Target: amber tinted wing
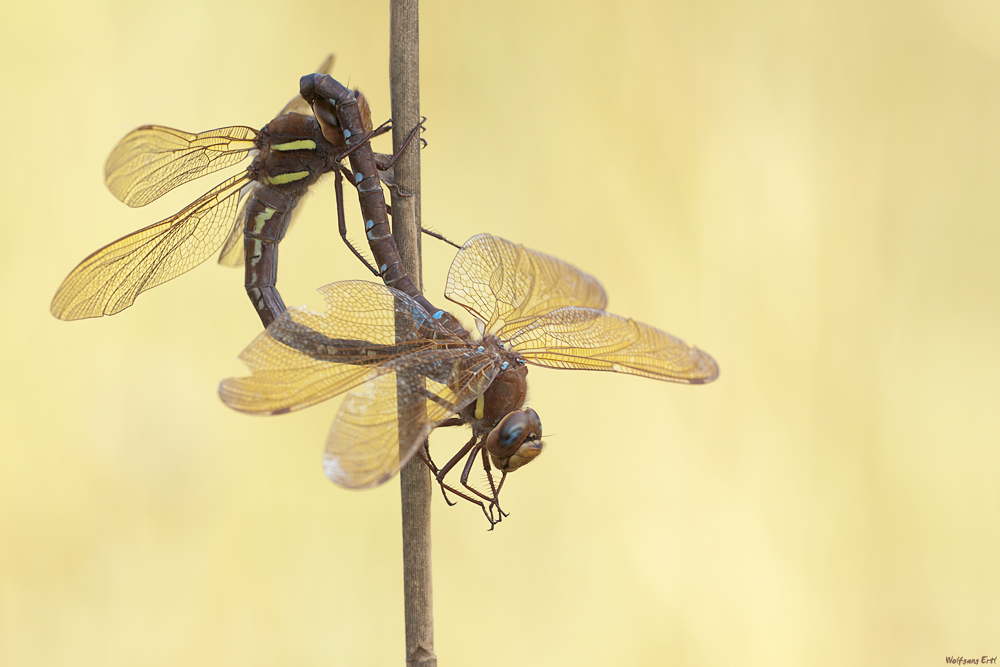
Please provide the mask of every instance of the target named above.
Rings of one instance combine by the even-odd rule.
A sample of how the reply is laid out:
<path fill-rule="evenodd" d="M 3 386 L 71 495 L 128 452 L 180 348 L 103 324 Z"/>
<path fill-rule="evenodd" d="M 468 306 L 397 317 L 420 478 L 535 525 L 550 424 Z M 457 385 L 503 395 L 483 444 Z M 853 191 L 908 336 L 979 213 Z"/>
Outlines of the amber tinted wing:
<path fill-rule="evenodd" d="M 348 391 L 329 435 L 325 458 L 326 473 L 338 484 L 354 488 L 376 485 L 391 477 L 412 455 L 436 423 L 451 416 L 483 392 L 495 376 L 497 360 L 454 336 L 433 320 L 410 297 L 386 287 L 361 281 L 346 281 L 319 289 L 329 307 L 322 315 L 298 308 L 286 311 L 240 355 L 251 371 L 251 377 L 225 379 L 218 392 L 228 406 L 249 413 L 274 414 L 300 409 Z"/>
<path fill-rule="evenodd" d="M 596 309 L 572 307 L 564 307 L 546 314 L 511 333 L 509 341 L 512 350 L 520 354 L 531 363 L 555 368 L 599 370 L 633 374 L 660 380 L 696 384 L 710 382 L 718 376 L 718 365 L 708 354 L 667 333 L 641 323 Z"/>
<path fill-rule="evenodd" d="M 221 128 L 197 134 L 189 133 L 166 127 L 149 125 L 137 128 L 123 138 L 108 157 L 105 167 L 105 180 L 110 191 L 121 201 L 132 207 L 144 206 L 173 189 L 196 178 L 222 169 L 243 160 L 254 147 L 258 131 L 251 128 L 239 126 Z"/>
<path fill-rule="evenodd" d="M 122 238 L 95 252 L 80 263 L 61 284 L 50 306 L 51 313 L 60 319 L 71 320 L 115 314 L 131 305 L 140 293 L 165 282 L 195 267 L 217 251 L 224 242 L 240 198 L 241 189 L 248 181 L 248 174 L 240 174 L 219 185 L 175 215 Z"/>
<path fill-rule="evenodd" d="M 485 325 L 486 332 L 498 334 L 502 340 L 508 338 L 508 333 L 546 313 L 564 306 L 577 306 L 602 310 L 608 301 L 605 292 L 597 280 L 560 260 L 488 234 L 481 234 L 470 239 L 457 254 L 449 270 L 445 293 L 447 298 L 463 306 Z"/>
<path fill-rule="evenodd" d="M 392 371 L 385 365 L 404 354 L 428 352 L 444 342 L 430 339 L 430 335 L 441 335 L 444 341 L 451 341 L 452 337 L 418 307 L 410 308 L 412 300 L 389 288 L 362 281 L 345 281 L 324 286 L 318 290 L 328 305 L 325 313 L 316 313 L 304 308 L 289 309 L 279 317 L 243 351 L 239 358 L 251 369 L 251 377 L 227 379 L 220 386 L 220 395 L 226 404 L 240 411 L 259 414 L 272 414 L 297 410 L 331 398 L 377 375 Z M 397 314 L 400 318 L 405 346 L 397 345 L 395 321 Z"/>
<path fill-rule="evenodd" d="M 245 266 L 245 248 L 244 237 L 246 213 L 246 208 L 250 200 L 253 190 L 260 186 L 255 181 L 244 185 L 240 194 L 241 199 L 236 212 L 234 221 L 219 256 L 218 264 L 232 268 L 241 268 Z"/>
<path fill-rule="evenodd" d="M 347 393 L 329 435 L 324 456 L 324 469 L 332 481 L 349 488 L 361 488 L 380 484 L 393 477 L 418 449 L 436 424 L 454 415 L 484 392 L 496 375 L 496 360 L 469 347 L 461 347 L 402 358 L 392 364 L 394 372 L 379 376 Z"/>
<path fill-rule="evenodd" d="M 296 95 L 279 113 L 278 116 L 288 113 L 296 113 L 304 115 L 312 114 L 312 108 L 300 95 Z M 334 55 L 330 53 L 315 71 L 315 73 L 328 74 L 332 71 L 332 67 L 334 63 Z"/>

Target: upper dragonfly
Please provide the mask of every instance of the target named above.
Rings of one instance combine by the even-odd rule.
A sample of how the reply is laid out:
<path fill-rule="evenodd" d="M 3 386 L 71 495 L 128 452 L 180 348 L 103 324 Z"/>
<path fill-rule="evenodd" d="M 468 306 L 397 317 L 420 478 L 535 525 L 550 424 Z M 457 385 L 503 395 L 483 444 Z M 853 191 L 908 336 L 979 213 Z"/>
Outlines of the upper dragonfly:
<path fill-rule="evenodd" d="M 568 369 L 604 370 L 687 384 L 704 384 L 718 377 L 718 367 L 710 355 L 658 329 L 604 311 L 608 298 L 597 280 L 563 261 L 483 233 L 469 240 L 456 255 L 448 275 L 445 296 L 474 315 L 481 338 L 474 341 L 448 329 L 408 295 L 386 286 L 362 281 L 337 282 L 320 289 L 329 307 L 322 315 L 303 308 L 284 312 L 240 354 L 252 375 L 223 381 L 219 390 L 223 402 L 240 411 L 259 414 L 279 414 L 303 408 L 347 392 L 328 437 L 324 462 L 327 476 L 340 485 L 357 489 L 386 482 L 418 451 L 432 469 L 442 487 L 481 506 L 492 524 L 501 518 L 498 495 L 507 473 L 532 460 L 542 450 L 540 417 L 530 408 L 525 409 L 527 364 Z M 470 424 L 473 438 L 440 469 L 420 447 L 433 427 Z M 469 471 L 480 454 L 490 487 L 488 496 L 468 484 Z M 446 485 L 443 477 L 465 458 L 461 479 L 467 493 Z M 493 482 L 490 461 L 503 473 L 498 485 Z"/>
<path fill-rule="evenodd" d="M 221 183 L 176 214 L 107 245 L 83 260 L 61 284 L 50 306 L 51 313 L 60 319 L 71 320 L 116 314 L 133 304 L 139 294 L 190 270 L 221 249 L 219 263 L 229 266 L 245 265 L 245 289 L 265 326 L 286 309 L 276 288 L 277 246 L 287 231 L 293 211 L 310 186 L 328 172 L 336 172 L 340 236 L 375 275 L 379 274 L 346 239 L 341 173 L 354 185 L 353 173 L 340 162 L 351 152 L 340 133 L 324 131 L 303 98 L 299 95 L 260 131 L 244 126 L 226 127 L 195 134 L 160 126 L 143 126 L 129 133 L 112 152 L 105 165 L 105 183 L 116 197 L 131 207 L 143 206 L 183 184 L 254 156 L 247 170 Z M 367 139 L 388 130 L 388 123 L 373 132 L 368 104 L 358 92 Z M 327 73 L 333 61 L 332 55 L 319 69 Z M 378 166 L 389 168 L 391 160 Z"/>

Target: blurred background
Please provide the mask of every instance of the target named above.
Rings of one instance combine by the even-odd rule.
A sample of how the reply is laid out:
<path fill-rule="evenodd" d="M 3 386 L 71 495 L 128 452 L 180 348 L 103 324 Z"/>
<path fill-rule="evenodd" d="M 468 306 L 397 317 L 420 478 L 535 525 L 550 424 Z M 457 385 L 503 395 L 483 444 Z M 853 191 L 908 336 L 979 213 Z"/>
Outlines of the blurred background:
<path fill-rule="evenodd" d="M 534 0 L 520 3 L 426 3 L 421 18 L 422 111 L 427 117 L 423 206 L 424 224 L 459 241 L 485 230 L 562 258 L 601 279 L 610 297 L 609 310 L 660 327 L 712 353 L 722 368 L 718 382 L 696 388 L 604 374 L 532 368 L 530 401 L 545 423 L 548 451 L 504 486 L 507 519 L 491 533 L 477 508 L 433 502 L 436 650 L 442 665 L 760 665 L 927 664 L 1000 653 L 1000 447 L 1000 224 L 1000 5 L 974 0 L 926 3 L 786 1 L 739 3 L 619 0 L 578 4 Z M 385 3 L 7 2 L 0 52 L 0 181 L 6 221 L 0 261 L 5 316 L 0 357 L 0 665 L 382 665 L 403 663 L 399 482 L 360 493 L 328 483 L 319 463 L 336 402 L 282 417 L 254 418 L 228 410 L 215 395 L 219 380 L 245 372 L 236 356 L 260 330 L 237 271 L 208 263 L 144 295 L 117 317 L 57 322 L 47 308 L 62 279 L 82 258 L 112 240 L 171 215 L 223 178 L 203 178 L 142 209 L 128 209 L 104 189 L 103 162 L 117 140 L 138 124 L 157 123 L 195 132 L 236 123 L 261 128 L 297 91 L 298 79 L 335 51 L 334 77 L 364 89 L 377 121 L 389 117 L 388 9 Z M 311 193 L 281 249 L 280 287 L 287 304 L 318 304 L 316 286 L 368 275 L 337 238 L 332 182 Z M 439 303 L 453 249 L 424 241 L 425 291 Z M 443 459 L 467 434 L 434 434 L 434 449 Z M 351 237 L 363 240 L 355 197 L 347 193 Z"/>

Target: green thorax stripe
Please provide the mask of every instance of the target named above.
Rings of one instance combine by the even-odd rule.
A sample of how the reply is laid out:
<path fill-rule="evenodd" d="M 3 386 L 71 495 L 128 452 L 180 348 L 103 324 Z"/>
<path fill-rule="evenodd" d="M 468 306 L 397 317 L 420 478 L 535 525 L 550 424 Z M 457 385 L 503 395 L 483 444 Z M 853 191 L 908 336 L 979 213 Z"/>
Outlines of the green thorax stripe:
<path fill-rule="evenodd" d="M 310 171 L 300 171 L 296 172 L 291 172 L 274 176 L 270 176 L 266 177 L 267 182 L 272 185 L 280 185 L 289 183 L 306 178 L 310 175 Z"/>
<path fill-rule="evenodd" d="M 271 150 L 280 151 L 311 150 L 316 150 L 316 143 L 312 140 L 305 139 L 303 140 L 298 140 L 281 144 L 273 144 L 270 146 Z"/>

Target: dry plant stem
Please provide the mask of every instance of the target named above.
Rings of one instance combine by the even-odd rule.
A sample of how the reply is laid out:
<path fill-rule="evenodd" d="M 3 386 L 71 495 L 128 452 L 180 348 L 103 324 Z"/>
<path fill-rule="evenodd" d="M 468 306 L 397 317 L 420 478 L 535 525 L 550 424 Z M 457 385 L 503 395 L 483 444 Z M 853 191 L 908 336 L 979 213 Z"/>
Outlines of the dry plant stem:
<path fill-rule="evenodd" d="M 433 643 L 432 573 L 431 563 L 430 508 L 432 484 L 429 472 L 419 457 L 413 457 L 400 474 L 402 511 L 404 600 L 406 665 L 437 667 Z M 390 0 L 390 57 L 391 101 L 393 124 L 393 153 L 397 152 L 412 128 L 420 122 L 419 97 L 419 41 L 417 0 Z M 393 212 L 392 231 L 405 268 L 418 288 L 422 290 L 420 255 L 420 142 L 415 140 L 397 160 L 394 168 L 398 189 L 412 196 L 400 197 L 393 188 L 391 203 Z M 408 425 L 401 423 L 399 428 L 401 438 Z"/>

